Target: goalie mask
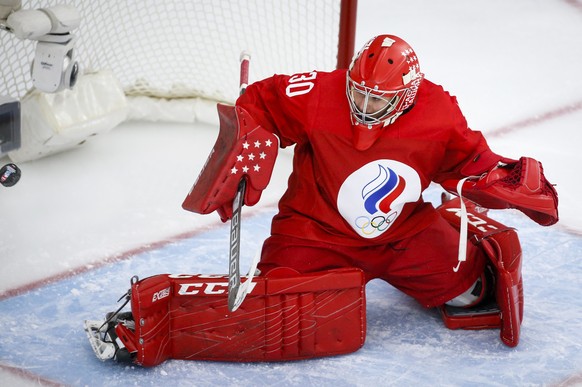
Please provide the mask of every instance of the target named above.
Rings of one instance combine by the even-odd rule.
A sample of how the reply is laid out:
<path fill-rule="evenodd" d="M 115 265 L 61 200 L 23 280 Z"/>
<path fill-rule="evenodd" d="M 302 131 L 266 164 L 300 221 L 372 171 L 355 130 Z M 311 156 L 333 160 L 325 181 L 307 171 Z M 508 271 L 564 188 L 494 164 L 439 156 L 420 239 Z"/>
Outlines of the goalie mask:
<path fill-rule="evenodd" d="M 418 87 L 423 78 L 415 52 L 404 40 L 392 35 L 380 35 L 370 40 L 353 60 L 347 73 L 347 97 L 350 105 L 352 122 L 354 129 L 354 144 L 357 149 L 364 150 L 370 147 L 379 136 L 381 128 L 394 122 L 400 115 L 414 104 Z"/>

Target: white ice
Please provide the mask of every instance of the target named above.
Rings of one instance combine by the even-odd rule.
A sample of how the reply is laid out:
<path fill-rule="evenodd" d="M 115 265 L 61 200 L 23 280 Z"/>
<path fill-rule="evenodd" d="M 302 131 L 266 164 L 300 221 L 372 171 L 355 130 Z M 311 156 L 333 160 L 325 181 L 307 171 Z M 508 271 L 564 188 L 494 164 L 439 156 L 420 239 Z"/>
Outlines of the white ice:
<path fill-rule="evenodd" d="M 357 48 L 376 33 L 391 33 L 404 37 L 415 49 L 427 78 L 443 86 L 457 97 L 471 128 L 483 131 L 495 152 L 514 158 L 525 155 L 542 160 L 547 178 L 557 185 L 560 201 L 560 223 L 552 228 L 579 239 L 582 234 L 582 210 L 575 193 L 580 186 L 577 168 L 581 164 L 582 79 L 582 2 L 578 0 L 488 0 L 398 1 L 360 0 L 358 9 Z M 0 294 L 93 265 L 131 250 L 218 223 L 217 215 L 199 216 L 182 210 L 180 205 L 201 168 L 216 136 L 216 128 L 205 124 L 192 125 L 159 123 L 129 122 L 104 135 L 92 139 L 77 149 L 32 162 L 21 163 L 22 180 L 12 188 L 0 187 Z M 276 172 L 260 204 L 248 212 L 272 208 L 285 188 L 292 154 L 287 150 L 280 154 Z M 0 374 L 0 385 L 29 384 L 30 380 L 2 370 Z M 402 380 L 384 381 L 388 384 L 407 385 L 408 373 L 421 372 L 398 364 L 402 369 Z M 552 240 L 543 245 L 549 259 L 555 264 L 563 257 L 552 255 Z M 336 372 L 330 365 L 319 370 L 301 363 L 307 373 Z M 555 323 L 568 318 L 569 309 L 556 310 Z M 581 364 L 568 383 L 582 382 Z M 542 273 L 528 271 L 528 256 L 524 259 L 524 271 L 534 278 Z M 579 277 L 576 286 L 572 286 L 578 297 L 582 296 Z M 353 358 L 364 366 L 375 359 Z M 510 220 L 524 222 L 520 214 L 512 213 Z M 532 352 L 531 363 L 534 368 L 540 354 Z M 496 384 L 500 381 L 478 380 L 478 385 Z M 421 344 L 411 344 L 411 350 L 424 351 Z M 200 269 L 193 256 L 191 273 Z M 55 319 L 72 319 L 76 316 L 56 315 Z M 368 337 L 368 341 L 391 339 L 387 337 Z M 454 366 L 441 372 L 455 373 Z M 151 384 L 161 382 L 152 375 Z M 532 243 L 525 235 L 522 244 Z M 582 328 L 580 320 L 572 322 Z M 235 381 L 226 379 L 223 383 L 230 384 Z"/>

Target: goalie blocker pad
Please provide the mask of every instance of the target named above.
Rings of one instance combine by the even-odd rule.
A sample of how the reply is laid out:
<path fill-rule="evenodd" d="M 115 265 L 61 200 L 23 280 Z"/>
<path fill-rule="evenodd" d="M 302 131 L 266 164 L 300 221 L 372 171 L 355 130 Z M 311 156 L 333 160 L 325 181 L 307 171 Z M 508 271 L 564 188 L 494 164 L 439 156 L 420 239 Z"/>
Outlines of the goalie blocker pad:
<path fill-rule="evenodd" d="M 245 177 L 247 184 L 244 200 L 245 204 L 251 206 L 258 202 L 262 192 L 267 186 L 270 180 L 278 151 L 279 140 L 275 135 L 258 125 L 244 108 L 219 103 L 217 106 L 220 124 L 219 134 L 205 165 L 182 205 L 185 210 L 203 214 L 207 214 L 216 210 L 224 223 L 232 217 L 232 202 L 235 196 L 240 179 Z"/>
<path fill-rule="evenodd" d="M 254 277 L 252 290 L 237 312 L 229 312 L 227 302 L 228 276 L 190 275 L 158 275 L 133 283 L 131 290 L 131 308 L 135 323 L 135 331 L 122 324 L 116 325 L 116 332 L 128 351 L 135 356 L 135 363 L 145 366 L 154 366 L 168 359 L 231 361 L 266 361 L 293 360 L 349 353 L 357 350 L 363 345 L 365 338 L 365 315 L 364 276 L 359 269 L 340 269 L 302 275 L 290 269 L 279 268 L 272 271 L 265 277 Z"/>
<path fill-rule="evenodd" d="M 441 183 L 444 189 L 456 195 L 461 195 L 489 209 L 504 209 L 511 208 L 518 209 L 541 226 L 548 226 L 554 224 L 558 221 L 558 198 L 556 190 L 544 175 L 541 163 L 532 158 L 522 157 L 518 160 L 503 166 L 495 166 L 491 170 L 475 180 L 468 179 L 463 185 L 461 194 L 456 192 L 457 180 L 447 180 Z"/>
<path fill-rule="evenodd" d="M 451 329 L 478 329 L 499 328 L 502 342 L 511 347 L 518 346 L 519 340 L 521 323 L 523 318 L 523 284 L 521 271 L 522 259 L 522 252 L 516 231 L 493 220 L 486 215 L 486 210 L 475 206 L 473 203 L 466 201 L 467 210 L 469 219 L 468 228 L 471 242 L 479 246 L 484 250 L 495 275 L 495 299 L 492 303 L 474 308 L 455 308 L 444 305 L 440 307 L 441 315 L 446 326 Z M 439 212 L 449 223 L 458 228 L 460 223 L 460 199 L 456 198 L 445 203 L 439 207 Z"/>

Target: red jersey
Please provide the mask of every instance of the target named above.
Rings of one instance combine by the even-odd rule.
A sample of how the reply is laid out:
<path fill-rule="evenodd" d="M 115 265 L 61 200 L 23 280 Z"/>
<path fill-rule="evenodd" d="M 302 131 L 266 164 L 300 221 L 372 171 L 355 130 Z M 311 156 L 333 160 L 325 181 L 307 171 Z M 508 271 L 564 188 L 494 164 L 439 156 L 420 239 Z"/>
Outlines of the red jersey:
<path fill-rule="evenodd" d="M 479 159 L 480 154 L 493 155 L 481 133 L 469 129 L 455 99 L 439 86 L 425 79 L 419 86 L 415 106 L 392 123 L 383 128 L 380 136 L 371 147 L 363 151 L 354 149 L 350 109 L 346 93 L 346 69 L 330 72 L 313 72 L 291 76 L 277 75 L 250 85 L 237 102 L 263 127 L 277 135 L 283 147 L 295 144 L 293 167 L 286 192 L 279 202 L 279 212 L 273 220 L 272 235 L 284 235 L 342 245 L 359 246 L 382 244 L 404 239 L 424 229 L 439 216 L 430 203 L 424 203 L 421 194 L 431 183 L 450 178 L 463 178 L 467 169 L 476 169 L 466 166 Z M 492 165 L 478 166 L 483 171 Z"/>

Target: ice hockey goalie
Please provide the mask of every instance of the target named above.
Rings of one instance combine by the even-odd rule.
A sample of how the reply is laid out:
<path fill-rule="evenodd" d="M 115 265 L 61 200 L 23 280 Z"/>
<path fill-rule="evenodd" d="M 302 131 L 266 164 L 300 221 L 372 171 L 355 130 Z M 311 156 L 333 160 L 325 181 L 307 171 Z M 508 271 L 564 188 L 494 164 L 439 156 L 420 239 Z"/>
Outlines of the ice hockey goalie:
<path fill-rule="evenodd" d="M 501 341 L 511 348 L 519 344 L 524 307 L 521 246 L 515 230 L 489 218 L 486 208 L 516 208 L 544 227 L 558 222 L 558 196 L 546 178 L 541 163 L 529 157 L 511 159 L 497 155 L 490 148 L 481 132 L 470 130 L 455 98 L 438 85 L 424 78 L 414 50 L 398 36 L 382 35 L 372 38 L 356 56 L 349 69 L 288 75 L 278 74 L 249 85 L 233 106 L 220 105 L 220 133 L 207 163 L 183 204 L 184 209 L 204 214 L 217 211 L 223 221 L 232 216 L 233 200 L 240 179 L 248 181 L 245 204 L 255 204 L 269 181 L 276 152 L 272 147 L 294 146 L 293 170 L 271 226 L 271 234 L 263 245 L 254 286 L 238 310 L 229 313 L 226 291 L 228 280 L 223 276 L 163 274 L 132 282 L 127 298 L 131 311 L 112 313 L 103 321 L 85 323 L 92 347 L 101 359 L 129 360 L 144 366 L 153 366 L 167 359 L 243 361 L 291 360 L 348 353 L 358 350 L 366 340 L 365 284 L 372 279 L 382 279 L 425 307 L 439 310 L 446 326 L 453 329 L 499 329 Z M 423 192 L 436 183 L 458 196 L 436 207 L 423 199 Z"/>

